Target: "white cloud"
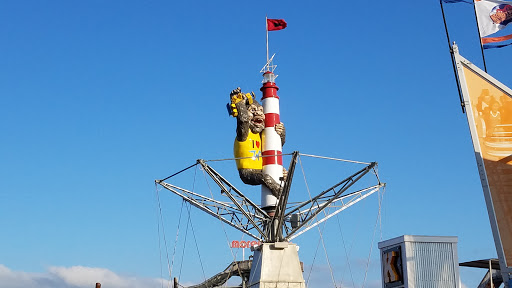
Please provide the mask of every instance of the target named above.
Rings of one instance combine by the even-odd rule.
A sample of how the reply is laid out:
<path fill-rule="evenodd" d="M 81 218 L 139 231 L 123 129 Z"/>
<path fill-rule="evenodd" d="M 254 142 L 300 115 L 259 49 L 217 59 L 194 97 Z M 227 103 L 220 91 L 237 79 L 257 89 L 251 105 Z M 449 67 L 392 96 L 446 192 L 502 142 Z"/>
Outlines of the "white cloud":
<path fill-rule="evenodd" d="M 49 267 L 46 273 L 33 273 L 18 271 L 14 271 L 5 266 L 0 263 L 0 287 L 19 288 L 33 287 L 34 288 L 94 288 L 96 282 L 102 283 L 102 287 L 109 288 L 132 288 L 167 287 L 167 280 L 163 283 L 161 279 L 142 278 L 121 276 L 107 269 L 81 266 L 65 267 Z"/>
<path fill-rule="evenodd" d="M 41 288 L 51 287 L 55 285 L 54 287 L 61 287 L 62 285 L 57 280 L 53 281 L 49 275 L 38 273 L 16 272 L 11 270 L 5 266 L 0 264 L 0 282 L 2 287 L 18 288 L 25 287 L 43 287 Z"/>

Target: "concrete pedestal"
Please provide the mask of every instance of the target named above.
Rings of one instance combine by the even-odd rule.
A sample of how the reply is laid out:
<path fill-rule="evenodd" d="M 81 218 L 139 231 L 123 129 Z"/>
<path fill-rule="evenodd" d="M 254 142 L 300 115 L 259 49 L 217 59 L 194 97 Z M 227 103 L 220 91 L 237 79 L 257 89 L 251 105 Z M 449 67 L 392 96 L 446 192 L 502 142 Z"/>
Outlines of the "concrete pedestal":
<path fill-rule="evenodd" d="M 303 277 L 301 265 L 299 259 L 296 245 L 286 242 L 278 242 L 276 243 L 264 243 L 255 249 L 253 259 L 248 285 L 249 288 L 305 288 L 305 282 Z"/>

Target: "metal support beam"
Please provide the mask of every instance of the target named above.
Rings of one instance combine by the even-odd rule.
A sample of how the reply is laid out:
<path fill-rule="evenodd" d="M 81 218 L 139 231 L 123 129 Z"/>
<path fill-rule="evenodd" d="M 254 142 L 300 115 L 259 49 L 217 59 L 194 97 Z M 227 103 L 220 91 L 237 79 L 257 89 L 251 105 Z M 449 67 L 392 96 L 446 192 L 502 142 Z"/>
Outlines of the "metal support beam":
<path fill-rule="evenodd" d="M 311 199 L 292 206 L 288 206 L 288 199 L 299 154 L 296 150 L 292 155 L 287 177 L 274 215 L 271 219 L 265 212 L 204 161 L 200 159 L 196 161 L 210 177 L 221 189 L 221 194 L 227 197 L 229 201 L 219 201 L 165 182 L 164 181 L 179 173 L 174 174 L 162 180 L 155 180 L 157 184 L 172 192 L 199 209 L 257 240 L 264 242 L 272 242 L 289 241 L 330 218 L 372 194 L 385 186 L 376 175 L 378 184 L 373 186 L 348 193 L 351 187 L 370 171 L 375 171 L 376 163 L 372 162 L 364 168 L 319 194 Z M 290 219 L 293 214 L 299 218 L 299 225 L 292 227 Z M 324 211 L 324 215 L 319 214 Z"/>
<path fill-rule="evenodd" d="M 257 240 L 262 241 L 268 241 L 266 234 L 263 230 L 264 225 L 269 219 L 268 215 L 257 205 L 254 203 L 216 171 L 206 164 L 204 160 L 200 159 L 197 161 L 203 169 L 222 190 L 222 194 L 228 197 L 231 203 L 219 201 L 199 194 L 179 187 L 165 182 L 162 180 L 156 180 L 155 182 L 170 191 L 179 196 L 184 200 L 203 211 L 212 216 L 219 219 L 227 224 Z"/>
<path fill-rule="evenodd" d="M 313 198 L 309 200 L 304 202 L 297 207 L 286 214 L 286 216 L 296 213 L 300 213 L 300 209 L 306 206 L 306 205 L 310 205 L 308 209 L 306 209 L 307 213 L 301 217 L 301 224 L 297 227 L 293 229 L 288 233 L 286 238 L 289 239 L 303 227 L 307 224 L 313 219 L 321 212 L 328 207 L 329 207 L 332 202 L 336 200 L 355 183 L 375 167 L 377 163 L 372 161 L 369 165 L 340 182 L 328 189 L 322 192 Z M 334 192 L 333 196 L 325 195 L 330 192 Z M 336 189 L 340 186 L 341 186 L 337 192 Z M 326 197 L 328 199 L 325 202 Z"/>
<path fill-rule="evenodd" d="M 277 220 L 277 234 L 275 238 L 270 240 L 273 242 L 284 241 L 283 234 L 284 225 L 285 216 L 284 218 L 285 213 L 291 186 L 299 152 L 295 150 L 292 155 L 292 159 L 289 166 L 287 178 L 283 188 L 283 190 L 280 196 L 277 208 L 273 220 L 272 218 L 272 223 L 274 223 L 274 220 Z"/>

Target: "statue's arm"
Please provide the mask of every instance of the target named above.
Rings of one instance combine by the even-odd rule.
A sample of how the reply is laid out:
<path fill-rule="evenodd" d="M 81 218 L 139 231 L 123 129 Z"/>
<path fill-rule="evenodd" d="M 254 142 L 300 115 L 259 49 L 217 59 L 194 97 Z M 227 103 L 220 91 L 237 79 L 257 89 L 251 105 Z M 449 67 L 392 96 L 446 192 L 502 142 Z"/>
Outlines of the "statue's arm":
<path fill-rule="evenodd" d="M 279 123 L 275 125 L 275 129 L 276 133 L 280 136 L 282 145 L 286 144 L 285 143 L 286 137 L 286 132 L 285 127 L 283 123 Z"/>
<path fill-rule="evenodd" d="M 248 136 L 249 132 L 249 125 L 250 117 L 249 113 L 245 104 L 246 100 L 244 100 L 235 104 L 238 112 L 237 119 L 237 125 L 236 132 L 237 136 L 236 136 L 238 141 L 242 142 L 246 140 Z"/>

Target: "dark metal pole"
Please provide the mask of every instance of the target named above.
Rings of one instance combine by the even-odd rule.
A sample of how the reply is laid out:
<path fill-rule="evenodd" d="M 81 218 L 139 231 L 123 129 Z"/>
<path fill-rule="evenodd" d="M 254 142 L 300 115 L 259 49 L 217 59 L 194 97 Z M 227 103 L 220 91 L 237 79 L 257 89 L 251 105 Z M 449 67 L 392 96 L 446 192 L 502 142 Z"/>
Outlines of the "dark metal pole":
<path fill-rule="evenodd" d="M 279 241 L 283 241 L 283 229 L 284 217 L 285 213 L 292 181 L 294 173 L 295 167 L 299 153 L 298 151 L 294 151 L 292 157 L 288 171 L 287 178 L 284 185 L 274 217 L 277 221 L 277 233 L 276 237 L 273 242 Z"/>
<path fill-rule="evenodd" d="M 442 13 L 445 30 L 451 59 L 456 83 L 460 101 L 461 105 L 462 112 L 465 113 L 465 108 L 463 98 L 461 92 L 460 84 L 459 83 L 457 71 L 453 54 L 453 50 L 452 48 L 448 30 L 444 11 L 443 0 L 440 0 L 440 5 Z"/>

